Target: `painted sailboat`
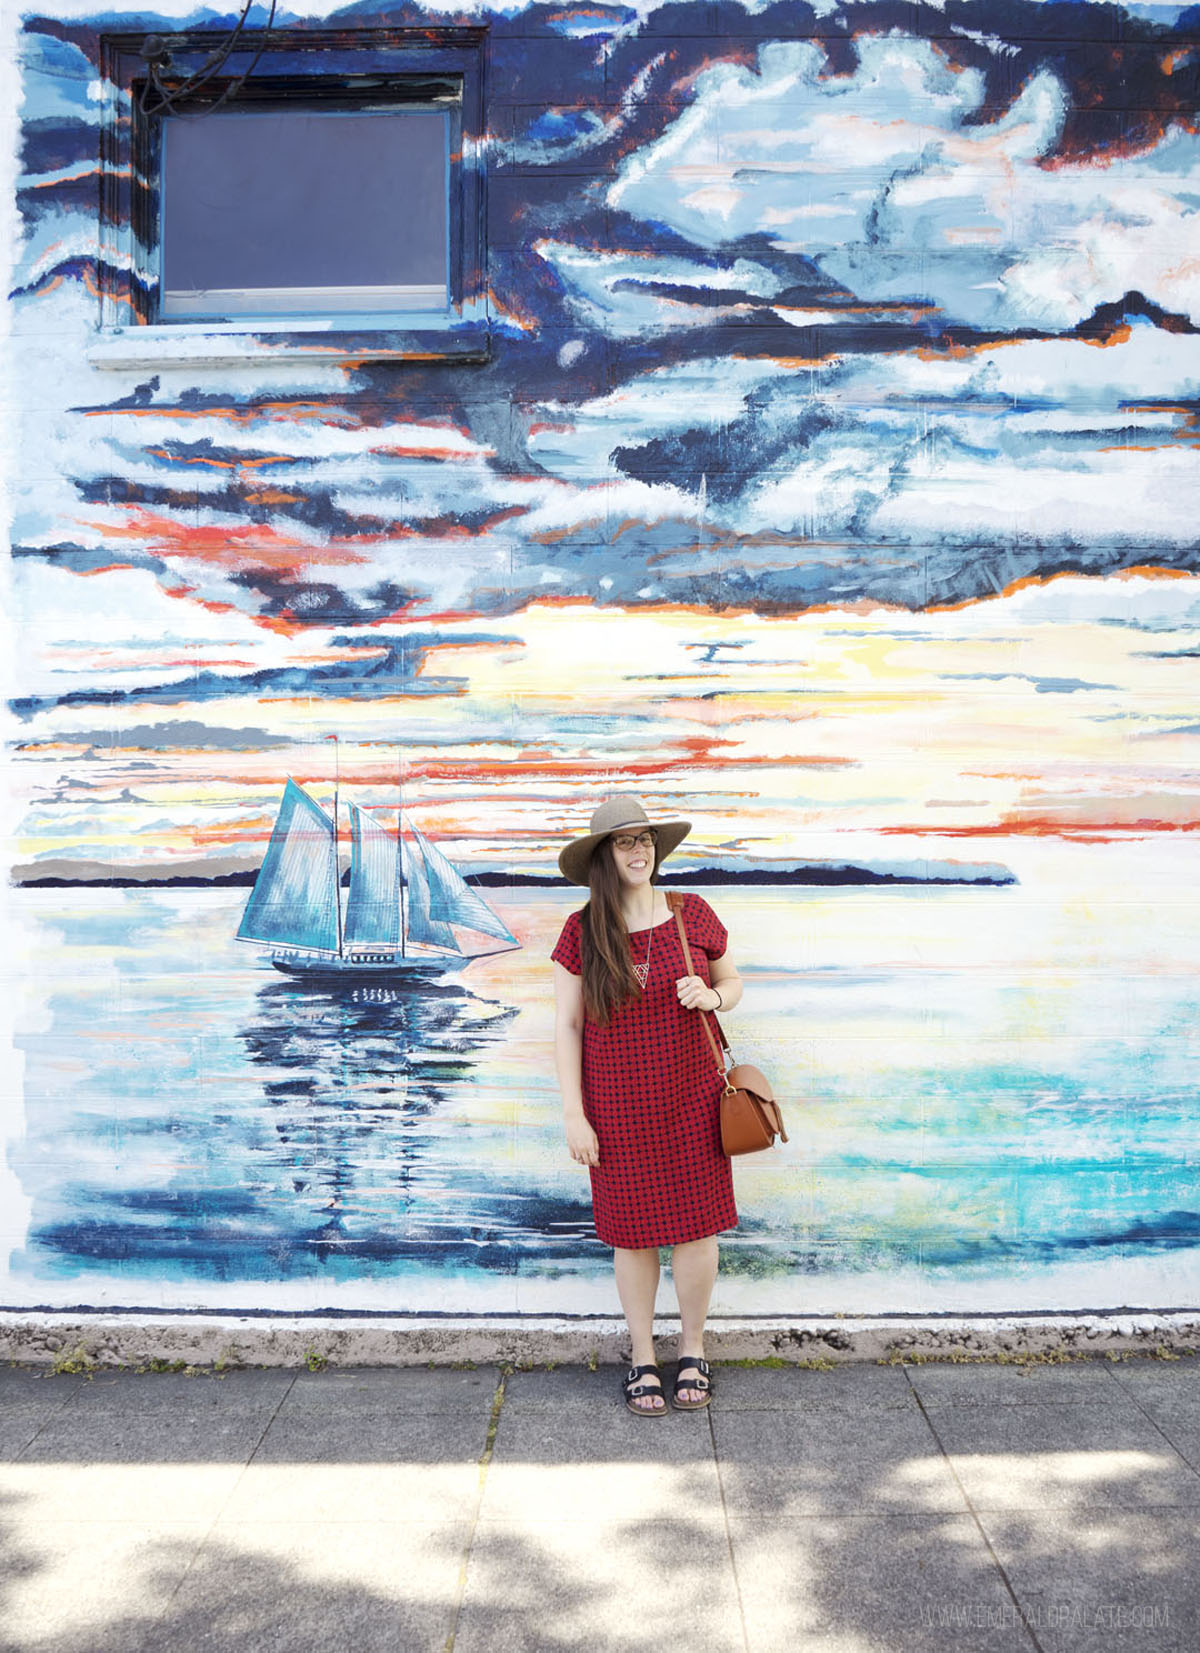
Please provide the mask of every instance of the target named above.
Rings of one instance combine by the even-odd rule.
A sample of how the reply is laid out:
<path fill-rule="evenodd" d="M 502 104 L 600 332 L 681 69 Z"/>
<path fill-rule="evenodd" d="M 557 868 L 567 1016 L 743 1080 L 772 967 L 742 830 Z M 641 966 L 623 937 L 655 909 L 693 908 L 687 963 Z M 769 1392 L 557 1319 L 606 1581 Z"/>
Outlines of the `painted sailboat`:
<path fill-rule="evenodd" d="M 382 978 L 430 979 L 485 953 L 514 950 L 520 945 L 507 926 L 442 853 L 410 822 L 398 820 L 393 834 L 355 804 L 350 803 L 351 859 L 349 887 L 343 913 L 336 792 L 332 816 L 289 776 L 265 856 L 235 939 L 270 947 L 273 966 L 294 977 L 353 982 Z M 500 947 L 464 947 L 462 932 L 500 942 Z"/>

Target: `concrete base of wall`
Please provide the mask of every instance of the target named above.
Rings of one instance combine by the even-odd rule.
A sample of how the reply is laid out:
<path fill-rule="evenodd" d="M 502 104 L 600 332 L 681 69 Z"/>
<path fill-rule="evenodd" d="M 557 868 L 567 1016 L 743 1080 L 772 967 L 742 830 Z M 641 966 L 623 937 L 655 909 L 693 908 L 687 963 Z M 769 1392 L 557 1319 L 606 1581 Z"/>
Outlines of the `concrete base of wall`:
<path fill-rule="evenodd" d="M 198 1367 L 265 1366 L 367 1366 L 396 1365 L 619 1363 L 628 1360 L 628 1337 L 622 1321 L 598 1318 L 390 1319 L 369 1316 L 336 1318 L 10 1312 L 0 1315 L 0 1361 L 55 1365 L 61 1370 L 183 1362 Z M 1052 1360 L 1104 1355 L 1193 1353 L 1200 1345 L 1200 1310 L 1163 1313 L 1130 1312 L 943 1317 L 895 1316 L 729 1321 L 712 1323 L 705 1341 L 712 1360 L 808 1362 L 962 1360 Z M 668 1349 L 679 1322 L 663 1318 L 657 1329 Z"/>

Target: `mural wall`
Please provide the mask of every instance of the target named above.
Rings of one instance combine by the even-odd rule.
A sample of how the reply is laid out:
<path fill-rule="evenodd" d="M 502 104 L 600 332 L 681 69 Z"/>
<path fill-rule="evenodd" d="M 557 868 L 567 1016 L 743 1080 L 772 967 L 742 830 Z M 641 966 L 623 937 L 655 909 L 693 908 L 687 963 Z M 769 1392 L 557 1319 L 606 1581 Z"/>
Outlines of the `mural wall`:
<path fill-rule="evenodd" d="M 576 895 L 553 879 L 556 850 L 612 789 L 696 822 L 678 871 L 722 912 L 748 985 L 734 1048 L 781 1079 L 792 1143 L 737 1170 L 742 1227 L 725 1245 L 718 1314 L 1192 1305 L 1200 1301 L 1200 917 L 1194 833 L 1200 820 L 1200 153 L 1196 16 L 1170 7 L 991 3 L 529 5 L 525 10 L 294 16 L 352 48 L 359 28 L 482 27 L 482 118 L 462 160 L 487 206 L 475 304 L 486 359 L 452 361 L 338 348 L 291 351 L 247 338 L 214 353 L 102 329 L 103 300 L 129 275 L 121 225 L 101 212 L 102 137 L 115 103 L 101 59 L 103 30 L 229 27 L 226 16 L 178 8 L 115 18 L 66 0 L 12 24 L 7 49 L 19 72 L 21 247 L 12 281 L 12 933 L 4 967 L 20 1059 L 0 1102 L 0 1301 L 13 1305 L 614 1313 L 607 1252 L 592 1236 L 586 1179 L 564 1155 L 552 1069 L 549 949 Z M 346 866 L 350 801 L 390 831 L 398 808 L 522 944 L 400 985 L 296 982 L 235 936 L 289 776 L 327 813 L 337 777 Z"/>

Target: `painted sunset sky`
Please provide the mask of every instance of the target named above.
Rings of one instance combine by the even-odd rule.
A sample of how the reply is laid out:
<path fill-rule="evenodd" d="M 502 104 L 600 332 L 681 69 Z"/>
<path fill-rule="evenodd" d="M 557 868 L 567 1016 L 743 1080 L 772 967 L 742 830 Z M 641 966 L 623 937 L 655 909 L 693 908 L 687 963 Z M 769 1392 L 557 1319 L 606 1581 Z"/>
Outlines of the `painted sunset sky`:
<path fill-rule="evenodd" d="M 286 774 L 329 796 L 336 733 L 343 788 L 361 804 L 395 807 L 398 761 L 414 818 L 466 867 L 550 872 L 558 845 L 611 789 L 696 820 L 692 862 L 752 868 L 823 859 L 895 866 L 925 859 L 1009 862 L 1014 841 L 1175 838 L 1200 823 L 1200 600 L 1196 415 L 1200 400 L 1200 47 L 1173 10 L 992 4 L 736 7 L 717 4 L 454 13 L 492 26 L 486 158 L 492 359 L 480 366 L 310 362 L 116 369 L 91 362 L 97 264 L 98 23 L 75 4 L 20 30 L 23 246 L 12 282 L 19 431 L 12 495 L 16 877 L 217 875 L 258 865 Z M 316 21 L 350 26 L 366 16 L 354 8 Z M 180 9 L 161 26 L 204 22 Z"/>

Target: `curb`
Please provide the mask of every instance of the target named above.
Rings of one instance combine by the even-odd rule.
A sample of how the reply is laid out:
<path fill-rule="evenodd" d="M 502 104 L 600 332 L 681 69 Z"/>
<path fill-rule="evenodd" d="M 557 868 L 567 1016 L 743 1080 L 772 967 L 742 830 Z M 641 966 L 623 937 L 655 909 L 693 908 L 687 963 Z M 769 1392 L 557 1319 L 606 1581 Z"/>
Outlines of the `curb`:
<path fill-rule="evenodd" d="M 355 1316 L 276 1317 L 12 1311 L 0 1314 L 0 1361 L 56 1365 L 61 1369 L 177 1363 L 222 1369 L 240 1366 L 322 1367 L 498 1364 L 624 1363 L 629 1358 L 625 1323 L 612 1318 L 560 1319 L 549 1317 L 442 1318 Z M 709 1359 L 821 1365 L 849 1362 L 996 1361 L 1067 1359 L 1137 1353 L 1186 1354 L 1200 1349 L 1200 1310 L 1088 1312 L 1057 1315 L 876 1316 L 714 1321 L 705 1333 Z M 656 1331 L 665 1341 L 678 1333 L 678 1320 L 657 1320 Z"/>

